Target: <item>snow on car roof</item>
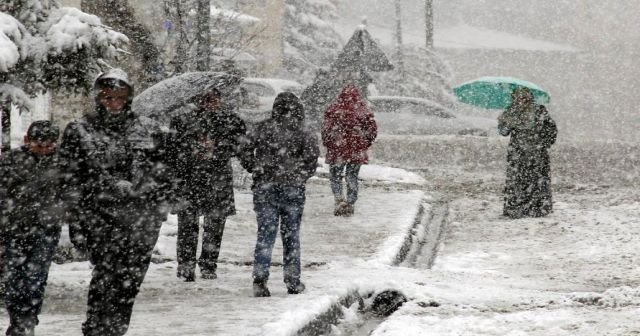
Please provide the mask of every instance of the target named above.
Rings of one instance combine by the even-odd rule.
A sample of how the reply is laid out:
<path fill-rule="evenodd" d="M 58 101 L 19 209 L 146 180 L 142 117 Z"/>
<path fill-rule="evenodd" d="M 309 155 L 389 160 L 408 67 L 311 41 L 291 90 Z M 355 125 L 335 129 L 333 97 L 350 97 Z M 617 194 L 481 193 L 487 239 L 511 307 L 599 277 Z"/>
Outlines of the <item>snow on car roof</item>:
<path fill-rule="evenodd" d="M 367 99 L 372 102 L 385 100 L 389 101 L 394 100 L 392 101 L 397 101 L 412 102 L 424 105 L 427 105 L 445 110 L 450 110 L 442 105 L 430 100 L 415 97 L 397 96 L 369 96 Z"/>
<path fill-rule="evenodd" d="M 285 88 L 294 87 L 302 88 L 302 84 L 295 81 L 285 79 L 273 78 L 266 78 L 248 77 L 243 80 L 244 83 L 251 83 L 262 84 L 274 88 L 278 92 L 282 92 Z"/>

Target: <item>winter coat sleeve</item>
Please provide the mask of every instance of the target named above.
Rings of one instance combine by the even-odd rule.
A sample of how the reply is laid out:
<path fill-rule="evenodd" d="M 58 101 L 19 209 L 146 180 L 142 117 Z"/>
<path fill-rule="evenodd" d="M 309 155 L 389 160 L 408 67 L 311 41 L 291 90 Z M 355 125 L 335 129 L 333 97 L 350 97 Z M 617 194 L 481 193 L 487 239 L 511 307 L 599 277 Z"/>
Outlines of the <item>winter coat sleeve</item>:
<path fill-rule="evenodd" d="M 540 106 L 540 117 L 542 120 L 539 127 L 539 134 L 543 147 L 548 149 L 556 142 L 557 136 L 557 126 L 555 122 L 551 117 L 548 111 L 545 106 Z"/>
<path fill-rule="evenodd" d="M 10 210 L 11 199 L 10 198 L 10 191 L 15 183 L 16 179 L 14 168 L 13 157 L 12 152 L 9 152 L 0 156 L 0 219 L 3 221 L 0 223 L 0 227 L 4 227 L 6 223 L 3 222 L 6 220 L 6 215 Z"/>
<path fill-rule="evenodd" d="M 238 128 L 235 135 L 234 144 L 234 149 L 233 147 L 234 154 L 239 160 L 243 168 L 250 173 L 252 172 L 254 164 L 254 159 L 252 143 L 251 138 L 247 131 L 246 125 L 242 120 L 238 118 Z"/>
<path fill-rule="evenodd" d="M 340 133 L 339 127 L 336 120 L 335 115 L 332 108 L 329 108 L 325 113 L 325 115 L 322 126 L 321 131 L 322 142 L 325 147 L 329 147 L 339 139 Z"/>
<path fill-rule="evenodd" d="M 511 132 L 511 130 L 507 125 L 505 118 L 505 113 L 506 115 L 507 111 L 503 111 L 501 115 L 499 116 L 498 121 L 498 131 L 500 135 L 505 136 L 509 136 Z"/>
<path fill-rule="evenodd" d="M 368 110 L 366 114 L 365 115 L 364 125 L 365 133 L 365 138 L 369 147 L 371 146 L 377 137 L 377 124 L 375 120 L 374 116 L 372 112 Z"/>
<path fill-rule="evenodd" d="M 303 159 L 304 161 L 303 172 L 306 176 L 306 180 L 315 174 L 317 167 L 317 163 L 320 152 L 318 143 L 316 135 L 310 132 L 305 132 L 305 141 L 303 151 Z"/>

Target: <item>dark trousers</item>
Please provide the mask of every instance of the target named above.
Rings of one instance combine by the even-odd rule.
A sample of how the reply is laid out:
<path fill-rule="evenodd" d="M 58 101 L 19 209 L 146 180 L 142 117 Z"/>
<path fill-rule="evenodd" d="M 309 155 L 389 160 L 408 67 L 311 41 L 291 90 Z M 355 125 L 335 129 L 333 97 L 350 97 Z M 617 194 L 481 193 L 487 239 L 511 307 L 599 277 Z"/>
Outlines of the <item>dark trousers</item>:
<path fill-rule="evenodd" d="M 195 268 L 196 264 L 196 260 L 199 230 L 198 214 L 198 210 L 190 207 L 178 213 L 177 257 L 179 265 L 189 268 Z M 225 216 L 217 216 L 210 214 L 205 214 L 204 218 L 202 248 L 198 264 L 202 271 L 206 271 L 215 272 L 217 268 L 217 263 L 220 252 L 222 239 L 226 220 Z"/>
<path fill-rule="evenodd" d="M 253 275 L 254 281 L 260 282 L 268 280 L 273 248 L 279 227 L 283 245 L 284 280 L 288 287 L 295 288 L 300 282 L 301 269 L 300 228 L 305 202 L 305 188 L 301 186 L 292 186 L 268 184 L 254 188 L 254 209 L 256 213 L 258 226 L 257 239 L 254 255 L 254 264 Z"/>
<path fill-rule="evenodd" d="M 87 246 L 91 261 L 94 267 L 89 288 L 88 299 L 87 318 L 82 327 L 84 336 L 120 336 L 125 334 L 128 329 L 135 299 L 148 269 L 153 249 L 157 240 L 162 220 L 156 216 L 129 211 L 115 218 L 107 216 L 96 216 L 88 223 Z"/>
<path fill-rule="evenodd" d="M 358 175 L 362 164 L 347 163 L 331 164 L 330 167 L 330 183 L 332 192 L 336 198 L 344 198 L 343 185 L 343 178 L 346 183 L 346 201 L 351 204 L 355 204 L 358 198 L 358 192 L 359 188 L 358 181 Z"/>
<path fill-rule="evenodd" d="M 5 335 L 13 336 L 32 335 L 34 329 L 38 322 L 38 316 L 42 307 L 49 270 L 60 235 L 60 230 L 48 230 L 52 232 L 31 234 L 27 237 L 5 237 L 2 243 L 4 250 L 3 262 L 5 277 L 6 292 L 5 299 L 6 306 L 10 319 L 10 324 Z"/>

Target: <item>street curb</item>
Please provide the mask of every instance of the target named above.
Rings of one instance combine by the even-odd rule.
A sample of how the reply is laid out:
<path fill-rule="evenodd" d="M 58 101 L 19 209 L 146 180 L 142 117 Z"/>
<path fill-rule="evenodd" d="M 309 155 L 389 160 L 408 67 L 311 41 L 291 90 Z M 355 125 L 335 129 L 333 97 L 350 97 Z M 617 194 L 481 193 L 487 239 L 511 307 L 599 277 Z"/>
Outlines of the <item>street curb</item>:
<path fill-rule="evenodd" d="M 407 263 L 414 264 L 418 254 L 423 250 L 423 246 L 432 245 L 437 246 L 437 242 L 427 242 L 426 239 L 438 239 L 440 230 L 441 222 L 436 223 L 439 228 L 431 228 L 431 222 L 434 217 L 433 212 L 433 207 L 424 199 L 420 205 L 413 224 L 406 234 L 402 245 L 397 252 L 392 266 L 399 266 Z M 331 332 L 331 327 L 338 324 L 340 319 L 344 317 L 343 308 L 351 307 L 354 303 L 359 302 L 362 308 L 364 299 L 371 296 L 373 292 L 361 293 L 356 289 L 352 289 L 344 296 L 338 299 L 327 309 L 319 314 L 295 333 L 295 335 L 316 336 L 322 335 Z M 434 249 L 431 253 L 436 253 Z"/>

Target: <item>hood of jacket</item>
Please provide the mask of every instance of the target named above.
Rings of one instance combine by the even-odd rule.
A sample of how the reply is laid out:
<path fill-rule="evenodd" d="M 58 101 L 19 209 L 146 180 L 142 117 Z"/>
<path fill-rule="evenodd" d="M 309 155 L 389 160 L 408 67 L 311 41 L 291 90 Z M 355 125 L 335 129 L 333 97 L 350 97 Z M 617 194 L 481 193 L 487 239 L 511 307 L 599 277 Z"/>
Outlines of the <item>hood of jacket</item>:
<path fill-rule="evenodd" d="M 275 99 L 272 111 L 272 119 L 277 122 L 286 125 L 290 127 L 299 128 L 303 126 L 305 117 L 304 114 L 304 108 L 298 97 L 294 94 L 290 92 L 281 92 Z"/>

